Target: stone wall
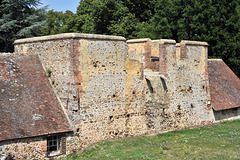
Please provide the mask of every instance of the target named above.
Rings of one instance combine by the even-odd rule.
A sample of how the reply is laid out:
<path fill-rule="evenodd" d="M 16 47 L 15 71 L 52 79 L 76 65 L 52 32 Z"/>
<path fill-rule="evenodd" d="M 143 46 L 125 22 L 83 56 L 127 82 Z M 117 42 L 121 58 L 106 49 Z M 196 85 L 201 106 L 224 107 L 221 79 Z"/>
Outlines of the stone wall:
<path fill-rule="evenodd" d="M 16 159 L 22 159 L 20 160 L 27 159 L 45 159 L 46 157 L 46 145 L 47 147 L 46 139 L 42 137 L 37 137 L 35 138 L 29 138 L 16 140 L 12 140 L 3 142 L 0 143 L 1 148 L 0 151 L 0 159 L 2 155 L 2 157 L 6 157 L 9 155 L 10 155 Z M 2 150 L 2 153 L 1 151 Z"/>
<path fill-rule="evenodd" d="M 151 51 L 151 55 L 156 57 L 159 53 L 159 72 L 155 72 L 147 67 L 144 68 L 144 79 L 147 83 L 148 88 L 146 88 L 145 104 L 148 114 L 146 114 L 148 121 L 147 123 L 150 131 L 156 131 L 156 133 L 166 130 L 177 129 L 212 122 L 214 119 L 212 108 L 206 104 L 210 101 L 207 67 L 207 44 L 202 42 L 184 41 L 178 44 L 173 40 L 166 40 L 162 39 L 157 41 L 152 41 Z M 128 40 L 129 52 L 134 59 L 134 50 L 136 55 L 139 55 L 137 48 L 140 48 L 141 40 Z M 146 57 L 142 58 L 146 60 Z"/>
<path fill-rule="evenodd" d="M 51 36 L 18 40 L 15 43 L 15 52 L 22 54 L 38 54 L 55 90 L 61 101 L 74 129 L 75 135 L 66 136 L 67 154 L 71 153 L 100 141 L 109 139 L 134 136 L 145 134 L 155 133 L 197 125 L 213 121 L 213 115 L 212 108 L 207 105 L 209 99 L 207 68 L 207 43 L 198 42 L 184 41 L 178 44 L 173 40 L 162 40 L 152 41 L 149 39 L 135 40 L 131 40 L 126 43 L 123 37 L 71 33 Z"/>
<path fill-rule="evenodd" d="M 69 146 L 67 149 L 69 153 L 78 149 L 84 148 L 89 145 L 103 140 L 119 137 L 134 136 L 141 134 L 146 133 L 148 129 L 146 124 L 144 123 L 146 118 L 144 110 L 144 84 L 142 80 L 142 64 L 135 60 L 127 59 L 127 46 L 124 38 L 122 37 L 96 35 L 74 34 L 64 34 L 60 35 L 30 39 L 19 40 L 15 42 L 15 51 L 21 54 L 38 54 L 46 71 L 49 75 L 53 86 L 61 101 L 73 125 L 74 131 L 77 136 L 73 136 L 67 139 Z"/>
<path fill-rule="evenodd" d="M 71 137 L 74 137 L 73 133 L 61 133 L 57 134 L 54 134 L 59 136 L 60 138 L 60 144 L 58 152 L 53 155 L 49 155 L 47 152 L 47 139 L 48 135 L 46 135 L 35 137 L 24 138 L 20 139 L 10 140 L 0 142 L 0 160 L 1 158 L 12 157 L 13 159 L 26 160 L 47 160 L 52 158 L 53 157 L 59 157 L 63 156 L 69 152 L 69 150 L 65 150 L 68 148 L 72 149 L 74 144 L 75 143 L 71 143 L 71 146 L 69 146 L 69 139 L 71 139 Z"/>

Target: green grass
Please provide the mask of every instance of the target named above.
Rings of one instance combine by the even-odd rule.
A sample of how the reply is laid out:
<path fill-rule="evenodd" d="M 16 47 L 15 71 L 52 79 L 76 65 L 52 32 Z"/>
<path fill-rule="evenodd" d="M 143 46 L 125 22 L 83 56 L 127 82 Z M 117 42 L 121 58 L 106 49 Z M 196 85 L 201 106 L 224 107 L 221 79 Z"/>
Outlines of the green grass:
<path fill-rule="evenodd" d="M 132 138 L 128 138 L 109 142 L 103 142 L 96 145 L 91 149 L 81 153 L 80 155 L 72 155 L 63 160 L 87 159 L 98 160 L 105 159 L 103 160 L 112 159 L 130 160 L 133 159 L 147 159 L 151 160 L 158 159 L 165 159 L 169 160 L 176 159 L 188 159 L 199 160 L 203 159 L 216 160 L 224 160 L 229 159 L 240 160 L 240 120 L 237 120 L 229 122 L 225 122 L 215 125 L 202 127 L 165 133 L 154 136 L 144 136 Z"/>

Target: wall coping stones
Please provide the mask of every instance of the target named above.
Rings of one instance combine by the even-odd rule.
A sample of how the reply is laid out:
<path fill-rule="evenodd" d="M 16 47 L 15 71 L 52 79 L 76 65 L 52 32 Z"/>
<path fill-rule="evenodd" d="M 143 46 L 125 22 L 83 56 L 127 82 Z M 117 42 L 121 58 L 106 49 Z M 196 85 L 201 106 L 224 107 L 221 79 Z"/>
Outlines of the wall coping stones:
<path fill-rule="evenodd" d="M 206 42 L 194 41 L 182 40 L 180 44 L 181 45 L 190 45 L 203 46 L 208 46 L 208 43 Z"/>
<path fill-rule="evenodd" d="M 152 40 L 151 42 L 155 43 L 153 42 L 159 42 L 161 40 Z"/>
<path fill-rule="evenodd" d="M 160 39 L 159 42 L 161 44 L 176 44 L 176 41 L 175 40 L 167 39 Z"/>
<path fill-rule="evenodd" d="M 143 73 L 145 74 L 143 75 L 147 77 L 152 76 L 158 76 L 166 80 L 168 79 L 164 76 L 165 75 L 158 73 L 160 72 L 154 72 L 144 71 Z"/>
<path fill-rule="evenodd" d="M 208 59 L 208 61 L 224 61 L 221 59 Z"/>
<path fill-rule="evenodd" d="M 15 40 L 14 44 L 29 43 L 36 42 L 47 41 L 63 39 L 91 39 L 104 40 L 121 41 L 126 41 L 126 39 L 124 37 L 120 36 L 101 35 L 97 34 L 93 34 L 77 33 L 64 33 L 62 34 L 53 35 L 47 36 L 35 37 L 31 38 L 27 38 Z"/>
<path fill-rule="evenodd" d="M 127 41 L 127 43 L 141 43 L 150 41 L 151 43 L 151 39 L 149 38 L 144 38 L 142 39 L 132 39 Z"/>
<path fill-rule="evenodd" d="M 15 53 L 13 52 L 14 53 L 8 52 L 9 53 L 5 52 L 0 52 L 1 57 L 2 56 L 13 55 Z"/>
<path fill-rule="evenodd" d="M 141 42 L 145 42 L 150 40 L 151 42 L 159 42 L 161 44 L 176 44 L 176 47 L 178 47 L 182 45 L 195 45 L 204 46 L 208 46 L 208 43 L 206 42 L 196 41 L 182 40 L 181 43 L 176 43 L 176 41 L 171 39 L 167 39 L 153 40 L 151 41 L 151 39 L 147 38 L 143 39 L 136 39 L 128 40 L 127 43 L 134 43 Z"/>

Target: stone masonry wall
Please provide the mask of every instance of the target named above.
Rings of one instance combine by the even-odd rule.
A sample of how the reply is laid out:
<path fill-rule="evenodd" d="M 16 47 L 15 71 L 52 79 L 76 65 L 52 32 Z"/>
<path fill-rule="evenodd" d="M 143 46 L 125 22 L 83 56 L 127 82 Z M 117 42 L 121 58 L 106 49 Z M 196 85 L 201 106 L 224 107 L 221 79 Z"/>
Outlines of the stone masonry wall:
<path fill-rule="evenodd" d="M 5 141 L 7 142 L 1 142 L 0 145 L 2 149 L 2 153 L 0 150 L 0 157 L 5 155 L 6 156 L 10 155 L 16 159 L 22 159 L 20 160 L 27 159 L 46 159 L 47 143 L 46 139 L 42 137 L 38 137 L 34 138 L 31 138 L 15 140 Z"/>
<path fill-rule="evenodd" d="M 176 44 L 175 40 L 158 40 L 152 41 L 151 52 L 152 57 L 159 54 L 159 72 L 150 71 L 148 67 L 144 68 L 144 79 L 148 87 L 146 89 L 145 104 L 148 114 L 146 114 L 148 121 L 149 130 L 157 133 L 161 131 L 174 129 L 178 129 L 190 126 L 199 125 L 214 121 L 212 108 L 206 104 L 210 101 L 207 69 L 207 44 L 202 42 L 182 41 L 181 44 Z M 137 48 L 140 48 L 143 43 L 138 43 L 144 40 L 130 40 L 128 44 L 131 55 L 134 59 L 134 49 L 136 55 L 140 55 L 137 52 Z"/>
<path fill-rule="evenodd" d="M 9 140 L 0 142 L 0 159 L 5 158 L 9 156 L 15 160 L 15 159 L 22 160 L 47 160 L 52 159 L 52 156 L 48 155 L 47 150 L 47 136 L 49 135 L 44 135 L 42 136 L 25 138 L 21 139 Z M 60 137 L 60 141 L 59 152 L 54 155 L 60 157 L 65 155 L 66 153 L 66 145 L 68 145 L 68 142 L 70 138 L 74 136 L 73 133 L 63 133 L 59 134 L 56 134 Z"/>
<path fill-rule="evenodd" d="M 127 47 L 124 37 L 83 34 L 71 33 L 73 34 L 63 34 L 51 36 L 18 40 L 15 43 L 15 52 L 22 54 L 38 54 L 56 92 L 59 97 L 72 124 L 75 134 L 67 137 L 66 141 L 67 145 L 67 154 L 71 153 L 95 143 L 104 140 L 123 137 L 135 136 L 144 134 L 157 133 L 168 130 L 177 129 L 212 121 L 213 114 L 211 108 L 206 105 L 209 99 L 208 86 L 207 67 L 206 63 L 207 57 L 207 47 L 206 43 L 184 41 L 176 46 L 176 42 L 172 40 L 163 40 L 151 41 L 150 39 L 136 40 L 130 40 Z"/>
<path fill-rule="evenodd" d="M 15 42 L 15 51 L 21 54 L 38 54 L 46 71 L 50 70 L 48 74 L 53 86 L 61 101 L 69 118 L 73 125 L 75 135 L 67 139 L 67 153 L 70 153 L 100 141 L 113 138 L 139 135 L 147 132 L 147 125 L 144 123 L 146 118 L 144 110 L 144 85 L 142 81 L 142 64 L 135 60 L 127 59 L 127 48 L 125 40 L 123 37 L 78 34 L 65 34 L 63 35 L 21 40 Z"/>

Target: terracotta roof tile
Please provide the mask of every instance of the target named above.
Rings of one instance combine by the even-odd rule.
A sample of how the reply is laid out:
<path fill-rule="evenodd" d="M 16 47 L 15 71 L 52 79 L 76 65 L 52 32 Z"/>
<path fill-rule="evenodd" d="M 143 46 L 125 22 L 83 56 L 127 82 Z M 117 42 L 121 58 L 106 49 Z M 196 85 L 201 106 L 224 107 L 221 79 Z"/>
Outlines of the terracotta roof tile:
<path fill-rule="evenodd" d="M 209 59 L 208 62 L 208 71 L 209 75 L 210 91 L 211 99 L 214 110 L 218 111 L 221 110 L 229 109 L 233 108 L 240 107 L 240 80 L 226 64 L 220 59 Z"/>
<path fill-rule="evenodd" d="M 24 56 L 9 54 L 0 54 L 0 141 L 4 140 L 44 135 L 51 133 L 66 132 L 71 131 L 70 126 L 56 97 L 46 76 L 46 74 L 41 65 L 40 61 L 38 57 L 34 55 L 28 56 Z"/>

